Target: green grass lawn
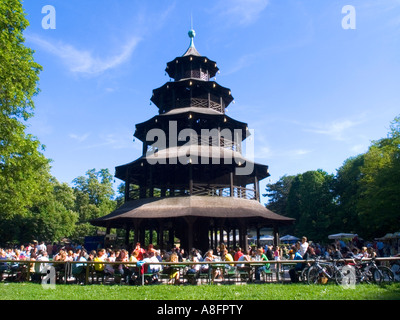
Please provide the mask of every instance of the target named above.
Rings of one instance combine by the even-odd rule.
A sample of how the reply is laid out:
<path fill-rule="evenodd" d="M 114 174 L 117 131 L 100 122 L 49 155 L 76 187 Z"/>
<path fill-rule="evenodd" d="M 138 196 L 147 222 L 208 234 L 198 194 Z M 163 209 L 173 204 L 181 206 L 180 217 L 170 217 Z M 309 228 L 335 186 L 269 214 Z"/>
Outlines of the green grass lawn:
<path fill-rule="evenodd" d="M 26 283 L 0 283 L 0 300 L 7 300 L 179 300 L 304 300 L 400 300 L 400 283 L 382 286 L 368 284 L 357 285 L 355 289 L 346 289 L 334 284 L 310 286 L 303 284 L 258 284 L 236 285 L 201 285 L 197 286 L 185 285 L 178 286 L 168 285 L 135 286 L 117 285 L 89 285 L 85 286 L 73 285 L 56 285 L 55 289 L 44 289 L 40 284 Z"/>

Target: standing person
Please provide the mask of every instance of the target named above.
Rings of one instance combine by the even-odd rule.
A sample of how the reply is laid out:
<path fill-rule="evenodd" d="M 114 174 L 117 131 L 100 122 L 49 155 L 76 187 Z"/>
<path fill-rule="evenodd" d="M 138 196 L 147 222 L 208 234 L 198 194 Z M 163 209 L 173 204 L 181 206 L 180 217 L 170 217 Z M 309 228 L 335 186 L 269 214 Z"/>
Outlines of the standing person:
<path fill-rule="evenodd" d="M 307 241 L 307 237 L 303 236 L 301 240 L 300 247 L 300 252 L 301 256 L 305 256 L 304 255 L 307 251 L 309 245 Z"/>

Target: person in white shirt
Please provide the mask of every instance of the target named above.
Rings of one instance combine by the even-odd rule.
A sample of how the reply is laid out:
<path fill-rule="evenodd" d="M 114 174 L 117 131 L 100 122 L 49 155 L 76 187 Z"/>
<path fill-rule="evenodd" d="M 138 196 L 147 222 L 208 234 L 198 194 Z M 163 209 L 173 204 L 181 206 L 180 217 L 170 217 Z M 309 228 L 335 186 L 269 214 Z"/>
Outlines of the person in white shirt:
<path fill-rule="evenodd" d="M 309 245 L 307 241 L 307 239 L 304 235 L 301 240 L 300 247 L 300 253 L 303 257 L 304 255 L 307 251 Z"/>
<path fill-rule="evenodd" d="M 150 264 L 148 266 L 148 273 L 152 273 L 153 275 L 151 281 L 154 283 L 158 281 L 158 273 L 161 269 L 161 265 L 159 264 L 156 265 Z M 159 263 L 159 261 L 155 255 L 155 252 L 153 251 L 149 251 L 147 257 L 143 259 L 144 262 L 149 263 L 153 262 L 158 263 Z"/>
<path fill-rule="evenodd" d="M 44 271 L 48 264 L 46 263 L 35 263 L 35 273 L 36 273 L 40 274 L 46 272 Z M 38 256 L 36 260 L 37 261 L 49 261 L 49 259 L 46 251 L 41 251 Z"/>
<path fill-rule="evenodd" d="M 44 242 L 43 240 L 40 244 L 39 246 L 38 244 L 38 251 L 47 251 L 47 247 Z"/>

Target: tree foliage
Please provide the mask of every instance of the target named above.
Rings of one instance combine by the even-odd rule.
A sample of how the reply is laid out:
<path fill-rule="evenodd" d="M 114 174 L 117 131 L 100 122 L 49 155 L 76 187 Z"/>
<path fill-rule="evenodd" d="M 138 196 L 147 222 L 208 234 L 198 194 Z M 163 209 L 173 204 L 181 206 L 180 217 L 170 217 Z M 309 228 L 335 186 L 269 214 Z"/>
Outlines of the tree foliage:
<path fill-rule="evenodd" d="M 321 170 L 307 172 L 289 177 L 285 176 L 275 183 L 267 185 L 267 191 L 266 195 L 270 200 L 266 207 L 278 213 L 295 218 L 296 222 L 290 231 L 299 236 L 305 235 L 314 240 L 327 240 L 327 234 L 342 232 L 354 232 L 367 239 L 371 239 L 382 236 L 390 232 L 400 231 L 400 117 L 396 117 L 391 124 L 389 133 L 387 137 L 373 142 L 366 153 L 347 159 L 334 175 L 329 175 Z"/>
<path fill-rule="evenodd" d="M 39 91 L 37 84 L 39 79 L 39 73 L 42 67 L 34 61 L 32 50 L 24 45 L 23 31 L 29 25 L 25 17 L 21 2 L 16 0 L 5 0 L 0 2 L 0 136 L 0 215 L 1 219 L 0 228 L 1 233 L 0 240 L 5 241 L 11 241 L 25 230 L 25 226 L 22 222 L 29 217 L 30 213 L 29 209 L 46 197 L 51 191 L 49 160 L 45 158 L 42 152 L 44 148 L 38 140 L 33 135 L 26 133 L 26 126 L 25 121 L 33 115 L 34 106 L 33 98 Z"/>
<path fill-rule="evenodd" d="M 114 194 L 112 186 L 113 179 L 108 170 L 89 170 L 86 177 L 79 177 L 74 180 L 74 189 L 65 183 L 59 183 L 50 173 L 50 160 L 43 155 L 44 146 L 31 134 L 27 133 L 26 121 L 32 117 L 35 107 L 33 99 L 39 92 L 38 83 L 41 66 L 34 61 L 33 50 L 25 46 L 23 32 L 29 24 L 27 20 L 20 0 L 1 0 L 0 5 L 0 191 L 0 243 L 30 241 L 34 238 L 49 241 L 57 241 L 64 237 L 82 235 L 90 235 L 93 229 L 88 223 L 89 220 L 109 213 L 116 207 L 112 198 Z"/>
<path fill-rule="evenodd" d="M 344 231 L 354 233 L 360 232 L 360 223 L 358 211 L 358 205 L 360 198 L 360 181 L 362 177 L 362 173 L 361 170 L 364 164 L 364 154 L 359 154 L 361 155 L 347 159 L 342 166 L 337 170 L 334 187 L 334 195 L 337 201 L 337 214 L 334 218 L 334 222 L 337 227 L 334 231 L 340 232 Z"/>
<path fill-rule="evenodd" d="M 78 219 L 74 235 L 75 238 L 82 238 L 95 232 L 96 228 L 89 223 L 90 220 L 106 215 L 116 208 L 117 202 L 113 198 L 115 193 L 113 189 L 113 178 L 108 169 L 102 169 L 98 171 L 92 169 L 87 171 L 85 176 L 79 176 L 73 180 L 74 187 L 73 188 L 76 199 L 75 204 L 75 210 L 78 214 Z"/>
<path fill-rule="evenodd" d="M 398 116 L 392 123 L 388 137 L 377 141 L 373 142 L 365 156 L 364 164 L 361 169 L 362 175 L 360 182 L 360 199 L 358 203 L 359 217 L 364 233 L 368 236 L 385 234 L 387 232 L 394 232 L 400 230 L 400 119 Z"/>
<path fill-rule="evenodd" d="M 296 218 L 295 230 L 296 235 L 302 233 L 313 239 L 321 239 L 327 235 L 327 229 L 334 211 L 333 200 L 331 188 L 333 177 L 320 169 L 316 171 L 310 171 L 297 175 L 294 179 L 288 195 L 287 212 L 289 216 Z"/>
<path fill-rule="evenodd" d="M 39 80 L 39 73 L 43 68 L 33 60 L 33 55 L 34 51 L 24 45 L 24 41 L 23 32 L 29 24 L 22 7 L 21 1 L 17 0 L 2 0 L 0 3 L 0 102 L 1 112 L 3 116 L 22 118 L 25 120 L 32 116 L 34 107 L 33 96 L 37 94 L 39 90 L 37 84 Z"/>

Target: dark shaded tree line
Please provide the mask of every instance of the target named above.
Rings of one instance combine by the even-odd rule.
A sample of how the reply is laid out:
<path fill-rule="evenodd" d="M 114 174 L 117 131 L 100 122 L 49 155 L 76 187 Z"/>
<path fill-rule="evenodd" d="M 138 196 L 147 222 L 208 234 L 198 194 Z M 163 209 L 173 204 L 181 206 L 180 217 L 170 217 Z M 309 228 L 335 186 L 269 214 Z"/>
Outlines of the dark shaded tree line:
<path fill-rule="evenodd" d="M 297 222 L 292 226 L 282 231 L 300 236 L 305 235 L 314 240 L 326 241 L 329 234 L 344 232 L 354 232 L 366 239 L 371 239 L 382 236 L 389 232 L 396 232 L 400 230 L 400 117 L 396 117 L 391 124 L 388 136 L 372 143 L 366 153 L 347 159 L 335 174 L 329 174 L 322 170 L 310 171 L 292 176 L 283 176 L 275 183 L 267 185 L 265 196 L 269 199 L 267 207 L 277 213 L 295 218 Z"/>

